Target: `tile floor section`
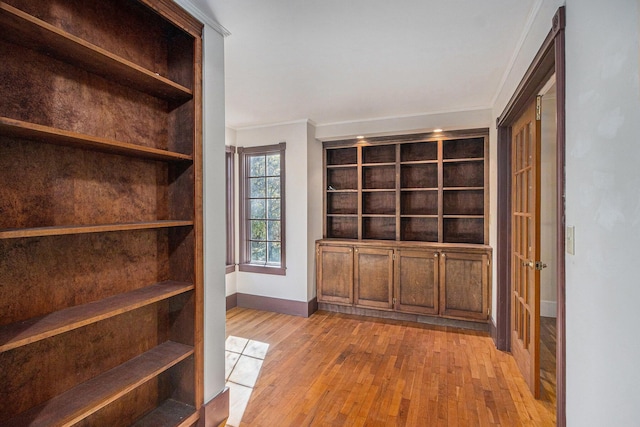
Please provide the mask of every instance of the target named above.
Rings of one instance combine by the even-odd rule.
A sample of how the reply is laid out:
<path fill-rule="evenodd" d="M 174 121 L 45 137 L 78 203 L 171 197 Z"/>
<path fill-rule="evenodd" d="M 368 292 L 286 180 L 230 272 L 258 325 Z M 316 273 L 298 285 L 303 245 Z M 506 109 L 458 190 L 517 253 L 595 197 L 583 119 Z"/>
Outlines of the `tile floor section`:
<path fill-rule="evenodd" d="M 268 351 L 269 344 L 261 342 L 233 336 L 229 336 L 226 340 L 225 349 L 225 355 L 226 359 L 225 368 L 225 373 L 226 385 L 229 389 L 230 399 L 229 417 L 227 421 L 227 426 L 239 426 L 242 417 L 261 369 L 263 361 Z"/>

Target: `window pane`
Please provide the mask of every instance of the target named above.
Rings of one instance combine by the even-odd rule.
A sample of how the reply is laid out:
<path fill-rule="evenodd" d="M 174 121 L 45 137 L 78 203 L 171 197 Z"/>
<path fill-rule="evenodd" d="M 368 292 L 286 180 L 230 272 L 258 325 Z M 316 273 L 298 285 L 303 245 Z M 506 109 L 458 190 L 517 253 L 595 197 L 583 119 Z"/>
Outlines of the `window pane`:
<path fill-rule="evenodd" d="M 279 264 L 281 261 L 281 244 L 278 242 L 269 242 L 268 245 L 268 261 L 266 261 L 270 264 Z"/>
<path fill-rule="evenodd" d="M 265 203 L 265 199 L 255 199 L 250 201 L 251 216 L 250 214 L 251 219 L 264 219 L 266 214 Z"/>
<path fill-rule="evenodd" d="M 266 164 L 267 168 L 266 173 L 267 176 L 280 176 L 280 153 L 276 154 L 273 154 L 266 156 Z"/>
<path fill-rule="evenodd" d="M 251 242 L 251 263 L 266 263 L 266 242 Z"/>
<path fill-rule="evenodd" d="M 268 200 L 267 201 L 267 217 L 270 219 L 281 219 L 280 216 L 280 199 L 270 199 Z"/>
<path fill-rule="evenodd" d="M 254 220 L 250 221 L 251 225 L 251 240 L 266 240 L 266 221 L 260 220 Z"/>
<path fill-rule="evenodd" d="M 252 156 L 249 158 L 250 168 L 250 177 L 265 176 L 265 156 Z"/>
<path fill-rule="evenodd" d="M 266 185 L 265 178 L 250 178 L 250 197 L 254 198 L 265 197 L 266 195 L 265 189 Z"/>
<path fill-rule="evenodd" d="M 272 178 L 267 178 L 267 197 L 280 197 L 280 177 L 274 177 Z"/>
<path fill-rule="evenodd" d="M 268 221 L 267 226 L 267 236 L 268 236 L 267 240 L 272 241 L 279 241 L 280 239 L 280 221 Z"/>

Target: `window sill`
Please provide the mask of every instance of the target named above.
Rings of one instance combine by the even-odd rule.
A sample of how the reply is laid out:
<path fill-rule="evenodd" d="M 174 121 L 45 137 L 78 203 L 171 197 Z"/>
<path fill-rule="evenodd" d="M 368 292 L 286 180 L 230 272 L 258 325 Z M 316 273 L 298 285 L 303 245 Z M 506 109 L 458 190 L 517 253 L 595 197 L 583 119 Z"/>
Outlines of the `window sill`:
<path fill-rule="evenodd" d="M 274 267 L 261 265 L 245 264 L 238 264 L 238 270 L 244 272 L 258 273 L 265 274 L 279 275 L 284 276 L 286 275 L 286 267 Z"/>
<path fill-rule="evenodd" d="M 236 271 L 236 266 L 235 264 L 231 264 L 226 266 L 225 274 L 228 274 Z"/>

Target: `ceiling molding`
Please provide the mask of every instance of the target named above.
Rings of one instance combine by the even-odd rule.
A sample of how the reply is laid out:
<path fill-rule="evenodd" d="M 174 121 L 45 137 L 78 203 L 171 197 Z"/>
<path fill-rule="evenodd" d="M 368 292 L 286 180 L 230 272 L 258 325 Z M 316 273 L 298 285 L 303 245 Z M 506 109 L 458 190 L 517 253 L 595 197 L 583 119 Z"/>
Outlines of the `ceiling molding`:
<path fill-rule="evenodd" d="M 405 119 L 415 118 L 439 115 L 460 113 L 478 111 L 491 110 L 492 106 L 480 106 L 478 107 L 473 107 L 458 109 L 443 110 L 421 113 L 402 115 L 372 118 L 350 120 L 344 121 L 323 123 L 316 125 L 318 127 L 353 124 L 371 122 L 375 122 L 388 120 Z"/>
<path fill-rule="evenodd" d="M 291 121 L 281 122 L 266 124 L 243 126 L 232 127 L 234 126 L 227 126 L 227 128 L 237 131 L 253 130 L 258 129 L 274 127 L 291 125 L 300 124 L 310 124 L 315 127 L 319 126 L 313 120 L 309 119 L 300 119 Z"/>
<path fill-rule="evenodd" d="M 231 34 L 227 29 L 220 24 L 212 17 L 208 14 L 202 11 L 199 7 L 194 4 L 192 0 L 175 0 L 173 1 L 179 5 L 188 12 L 203 23 L 213 28 L 213 29 L 224 37 L 230 36 Z"/>
<path fill-rule="evenodd" d="M 532 7 L 522 32 L 511 57 L 504 72 L 496 91 L 491 101 L 491 105 L 494 106 L 500 94 L 504 88 L 506 81 L 514 66 L 516 61 L 522 50 L 524 43 L 542 6 L 543 0 L 536 0 L 536 3 Z"/>

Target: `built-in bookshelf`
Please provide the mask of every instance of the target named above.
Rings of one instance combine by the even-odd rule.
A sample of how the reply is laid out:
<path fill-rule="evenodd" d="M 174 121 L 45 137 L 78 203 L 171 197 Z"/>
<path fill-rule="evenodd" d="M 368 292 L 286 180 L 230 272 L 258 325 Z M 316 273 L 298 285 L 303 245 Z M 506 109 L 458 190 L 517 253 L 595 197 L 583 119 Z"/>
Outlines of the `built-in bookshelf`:
<path fill-rule="evenodd" d="M 325 238 L 386 240 L 484 244 L 488 243 L 486 214 L 488 210 L 488 130 L 480 129 L 448 132 L 325 142 Z"/>
<path fill-rule="evenodd" d="M 172 2 L 161 0 L 59 1 L 9 0 L 0 2 L 0 58 L 0 213 L 0 381 L 3 398 L 0 402 L 0 425 L 151 425 L 174 426 L 197 424 L 203 399 L 202 378 L 202 253 L 201 24 Z"/>

